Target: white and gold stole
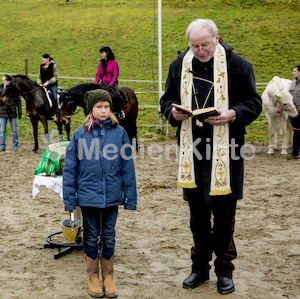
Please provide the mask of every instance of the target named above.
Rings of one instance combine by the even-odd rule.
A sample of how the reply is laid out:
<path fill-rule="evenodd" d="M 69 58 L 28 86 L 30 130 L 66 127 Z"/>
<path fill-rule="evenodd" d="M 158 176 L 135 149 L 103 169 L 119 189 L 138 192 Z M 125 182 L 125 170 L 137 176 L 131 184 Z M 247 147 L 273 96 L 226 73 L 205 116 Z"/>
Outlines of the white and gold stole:
<path fill-rule="evenodd" d="M 231 193 L 230 182 L 229 149 L 229 126 L 227 122 L 226 124 L 213 127 L 213 152 L 212 157 L 211 180 L 210 195 L 225 195 Z M 193 157 L 193 143 L 192 120 L 190 117 L 189 119 L 182 121 L 180 135 L 179 169 L 178 170 L 178 186 L 186 188 L 196 188 L 195 175 L 195 169 Z M 218 44 L 214 58 L 214 106 L 218 109 L 228 109 L 229 105 L 228 94 L 228 79 L 226 57 L 225 50 L 222 45 Z M 186 53 L 183 59 L 181 78 L 181 104 L 186 106 L 192 109 L 192 96 L 193 76 L 192 71 L 192 60 L 194 56 L 191 50 Z"/>

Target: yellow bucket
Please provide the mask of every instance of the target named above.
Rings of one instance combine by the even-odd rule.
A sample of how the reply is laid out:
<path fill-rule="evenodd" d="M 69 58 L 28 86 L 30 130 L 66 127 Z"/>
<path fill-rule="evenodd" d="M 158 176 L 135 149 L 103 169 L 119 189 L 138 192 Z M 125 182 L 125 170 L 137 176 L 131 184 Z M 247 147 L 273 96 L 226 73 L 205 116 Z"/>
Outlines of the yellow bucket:
<path fill-rule="evenodd" d="M 61 222 L 62 230 L 62 232 L 66 241 L 69 242 L 75 242 L 75 241 L 78 236 L 80 232 L 81 226 L 81 221 L 77 219 L 74 219 L 74 215 L 75 214 L 71 213 L 71 217 L 70 219 L 66 219 Z"/>

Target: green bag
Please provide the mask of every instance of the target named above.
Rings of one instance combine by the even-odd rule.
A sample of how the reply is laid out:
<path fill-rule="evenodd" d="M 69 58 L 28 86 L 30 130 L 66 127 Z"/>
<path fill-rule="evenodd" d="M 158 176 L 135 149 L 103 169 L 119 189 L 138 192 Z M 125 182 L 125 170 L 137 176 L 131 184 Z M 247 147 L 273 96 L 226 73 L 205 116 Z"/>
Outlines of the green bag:
<path fill-rule="evenodd" d="M 45 174 L 46 176 L 57 175 L 61 175 L 62 173 L 64 160 L 65 158 L 65 154 L 60 155 L 56 152 L 48 149 L 44 149 L 42 154 L 42 158 L 35 170 L 34 175 L 41 174 Z"/>

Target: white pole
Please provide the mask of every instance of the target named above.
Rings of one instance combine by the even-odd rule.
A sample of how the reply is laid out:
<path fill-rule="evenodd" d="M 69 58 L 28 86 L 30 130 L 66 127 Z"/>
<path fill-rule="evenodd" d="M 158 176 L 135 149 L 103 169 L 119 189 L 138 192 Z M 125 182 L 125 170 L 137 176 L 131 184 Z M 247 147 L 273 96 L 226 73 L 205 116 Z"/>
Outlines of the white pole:
<path fill-rule="evenodd" d="M 159 93 L 158 92 L 159 100 L 163 94 L 162 87 L 162 29 L 161 10 L 161 0 L 158 0 L 158 69 Z M 161 113 L 161 108 L 159 104 L 158 106 L 158 110 L 159 114 L 158 115 L 159 128 L 162 132 L 163 128 L 163 117 Z"/>
<path fill-rule="evenodd" d="M 158 67 L 159 87 L 159 96 L 161 96 L 162 88 L 162 31 L 161 12 L 161 0 L 158 0 Z"/>

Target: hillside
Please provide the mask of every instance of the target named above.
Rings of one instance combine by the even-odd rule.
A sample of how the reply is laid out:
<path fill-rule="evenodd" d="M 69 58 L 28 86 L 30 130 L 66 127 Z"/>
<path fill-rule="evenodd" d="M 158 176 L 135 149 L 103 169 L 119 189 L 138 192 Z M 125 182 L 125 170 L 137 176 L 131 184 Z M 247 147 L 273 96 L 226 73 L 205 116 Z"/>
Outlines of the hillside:
<path fill-rule="evenodd" d="M 157 25 L 157 0 L 103 0 L 73 0 L 67 4 L 64 0 L 8 0 L 0 4 L 1 31 L 0 46 L 1 50 L 0 61 L 0 72 L 25 73 L 25 59 L 28 59 L 28 74 L 36 74 L 43 54 L 48 53 L 54 58 L 58 66 L 60 76 L 94 78 L 99 60 L 99 48 L 106 45 L 113 49 L 120 68 L 120 82 L 132 88 L 137 92 L 147 91 L 152 93 L 139 95 L 140 104 L 157 104 L 158 96 L 153 92 L 158 90 Z M 299 39 L 298 29 L 300 13 L 300 0 L 231 0 L 193 1 L 163 0 L 162 5 L 163 80 L 166 79 L 169 65 L 176 56 L 178 51 L 185 50 L 187 43 L 184 33 L 190 21 L 196 18 L 212 18 L 219 27 L 219 35 L 227 43 L 234 46 L 236 52 L 250 61 L 254 65 L 257 82 L 267 83 L 275 75 L 291 79 L 292 66 L 299 62 Z M 139 121 L 149 123 L 156 122 L 156 111 L 152 109 L 140 113 Z M 59 84 L 67 88 L 86 80 L 72 80 L 60 79 Z M 122 80 L 149 80 L 151 83 L 122 82 Z"/>

